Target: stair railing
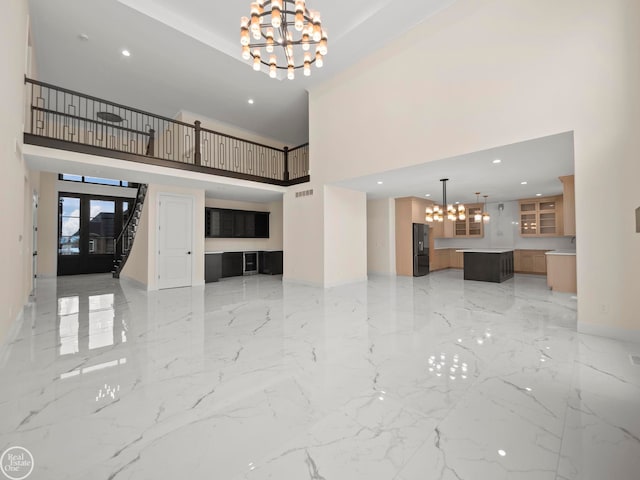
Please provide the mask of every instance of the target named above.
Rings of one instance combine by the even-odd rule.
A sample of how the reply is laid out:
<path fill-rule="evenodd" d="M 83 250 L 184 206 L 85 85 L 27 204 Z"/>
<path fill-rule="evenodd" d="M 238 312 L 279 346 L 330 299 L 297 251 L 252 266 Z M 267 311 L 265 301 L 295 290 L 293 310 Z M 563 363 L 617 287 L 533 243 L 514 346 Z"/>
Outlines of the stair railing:
<path fill-rule="evenodd" d="M 131 209 L 131 213 L 121 231 L 115 241 L 114 256 L 114 267 L 112 273 L 114 278 L 119 278 L 121 272 L 128 258 L 131 251 L 142 212 L 148 186 L 147 184 L 139 184 L 134 204 Z"/>

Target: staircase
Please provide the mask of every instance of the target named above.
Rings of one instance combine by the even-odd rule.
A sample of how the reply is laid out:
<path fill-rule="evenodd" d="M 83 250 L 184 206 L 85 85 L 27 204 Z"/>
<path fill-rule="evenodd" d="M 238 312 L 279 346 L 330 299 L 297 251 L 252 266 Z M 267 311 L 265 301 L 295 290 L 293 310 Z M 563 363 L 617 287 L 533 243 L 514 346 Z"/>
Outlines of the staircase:
<path fill-rule="evenodd" d="M 133 245 L 134 240 L 141 216 L 148 187 L 148 184 L 139 184 L 135 201 L 128 219 L 115 243 L 114 263 L 112 272 L 113 278 L 119 278 L 122 270 L 127 260 Z"/>

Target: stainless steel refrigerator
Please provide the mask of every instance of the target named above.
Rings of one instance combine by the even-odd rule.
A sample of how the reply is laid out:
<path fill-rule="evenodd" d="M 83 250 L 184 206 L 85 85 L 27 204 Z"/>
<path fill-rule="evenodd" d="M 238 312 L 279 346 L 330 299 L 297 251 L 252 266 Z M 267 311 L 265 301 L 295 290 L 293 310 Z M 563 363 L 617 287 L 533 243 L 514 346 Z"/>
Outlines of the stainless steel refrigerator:
<path fill-rule="evenodd" d="M 429 242 L 428 235 L 429 229 L 427 225 L 413 223 L 413 276 L 423 276 L 429 273 Z"/>

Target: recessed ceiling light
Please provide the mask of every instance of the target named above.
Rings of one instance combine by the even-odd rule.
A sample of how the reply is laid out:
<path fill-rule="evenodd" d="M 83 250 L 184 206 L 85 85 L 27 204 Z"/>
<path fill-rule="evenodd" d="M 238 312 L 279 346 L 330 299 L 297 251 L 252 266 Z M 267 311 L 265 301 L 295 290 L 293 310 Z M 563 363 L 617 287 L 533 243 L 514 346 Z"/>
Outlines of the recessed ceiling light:
<path fill-rule="evenodd" d="M 78 39 L 82 41 L 87 41 L 89 40 L 89 36 L 86 34 L 83 33 L 78 35 Z"/>
<path fill-rule="evenodd" d="M 539 197 L 543 195 L 541 193 L 537 193 L 536 196 Z"/>
<path fill-rule="evenodd" d="M 383 183 L 383 181 L 377 181 L 378 186 L 379 185 L 382 185 Z"/>
<path fill-rule="evenodd" d="M 523 181 L 522 180 L 521 185 L 527 185 L 527 181 Z"/>
<path fill-rule="evenodd" d="M 458 201 L 456 201 L 455 204 L 458 205 L 461 203 Z"/>
<path fill-rule="evenodd" d="M 506 451 L 501 449 L 499 451 L 498 449 L 498 454 L 503 457 L 506 456 Z"/>
<path fill-rule="evenodd" d="M 500 159 L 496 159 L 491 163 L 496 164 L 502 163 L 501 162 L 501 160 Z"/>
<path fill-rule="evenodd" d="M 130 51 L 129 51 L 125 49 L 126 50 L 122 50 L 122 52 L 121 52 L 123 56 L 128 57 L 131 55 Z"/>
<path fill-rule="evenodd" d="M 248 98 L 248 103 L 250 104 L 254 104 L 254 100 L 250 98 L 249 100 Z"/>
<path fill-rule="evenodd" d="M 432 195 L 430 194 L 425 194 L 425 197 L 429 197 Z"/>

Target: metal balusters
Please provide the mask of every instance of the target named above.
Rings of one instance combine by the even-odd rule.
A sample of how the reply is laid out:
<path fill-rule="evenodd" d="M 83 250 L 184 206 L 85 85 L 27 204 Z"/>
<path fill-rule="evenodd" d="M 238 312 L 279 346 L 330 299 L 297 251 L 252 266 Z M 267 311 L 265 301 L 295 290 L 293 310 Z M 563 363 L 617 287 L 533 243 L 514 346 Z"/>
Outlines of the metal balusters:
<path fill-rule="evenodd" d="M 27 133 L 61 142 L 84 145 L 107 150 L 150 157 L 190 165 L 199 169 L 210 168 L 214 174 L 223 175 L 228 171 L 234 177 L 257 181 L 282 182 L 287 183 L 286 170 L 291 180 L 302 178 L 308 175 L 308 144 L 287 151 L 288 165 L 285 165 L 285 150 L 242 139 L 203 128 L 199 121 L 189 124 L 37 81 L 26 79 L 28 103 Z M 59 144 L 37 143 L 60 148 L 75 149 Z M 96 154 L 110 156 L 108 152 L 97 152 Z"/>

